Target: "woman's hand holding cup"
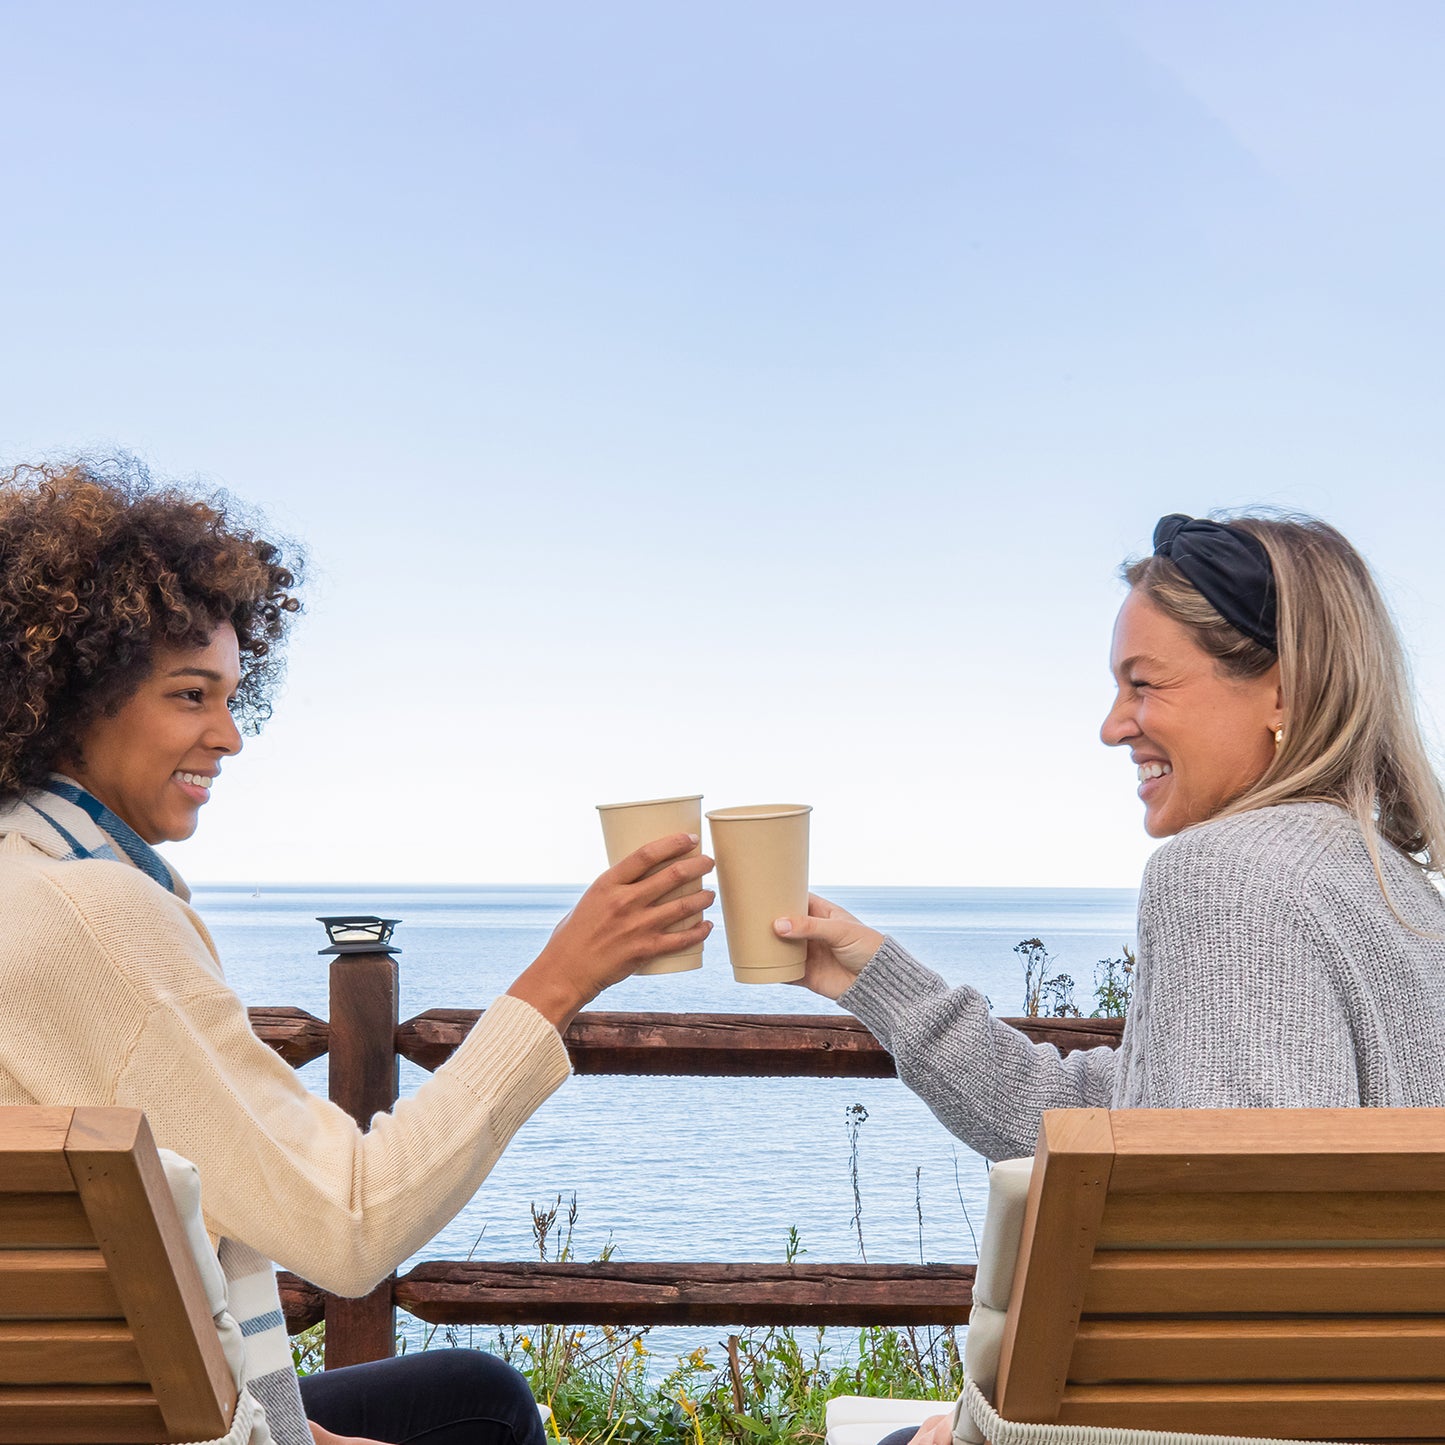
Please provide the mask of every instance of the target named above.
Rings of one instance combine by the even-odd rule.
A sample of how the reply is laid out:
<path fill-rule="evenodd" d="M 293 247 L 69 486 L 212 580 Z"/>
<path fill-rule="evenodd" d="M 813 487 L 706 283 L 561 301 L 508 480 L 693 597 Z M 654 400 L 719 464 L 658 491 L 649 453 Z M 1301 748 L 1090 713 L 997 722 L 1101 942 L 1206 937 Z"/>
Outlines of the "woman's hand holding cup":
<path fill-rule="evenodd" d="M 834 1001 L 849 987 L 882 945 L 884 936 L 828 900 L 810 893 L 808 897 L 808 916 L 803 918 L 781 918 L 775 921 L 774 930 L 779 936 L 807 939 L 804 977 L 797 982 Z"/>
<path fill-rule="evenodd" d="M 697 852 L 698 836 L 681 832 L 644 845 L 602 873 L 557 927 L 536 960 L 517 979 L 506 992 L 531 1004 L 562 1032 L 578 1011 L 607 987 L 630 975 L 641 965 L 663 955 L 702 944 L 713 924 L 699 916 L 715 900 L 713 890 L 701 889 L 664 903 L 665 895 L 687 883 L 697 884 L 713 867 L 713 859 Z M 676 932 L 664 931 L 693 915 L 699 919 L 692 928 Z"/>

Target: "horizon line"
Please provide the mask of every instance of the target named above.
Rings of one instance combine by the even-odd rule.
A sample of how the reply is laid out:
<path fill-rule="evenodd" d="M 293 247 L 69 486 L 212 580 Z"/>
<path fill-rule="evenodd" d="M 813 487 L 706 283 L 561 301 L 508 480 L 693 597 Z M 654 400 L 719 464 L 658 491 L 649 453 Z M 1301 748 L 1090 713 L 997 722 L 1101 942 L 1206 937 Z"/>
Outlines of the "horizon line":
<path fill-rule="evenodd" d="M 382 888 L 451 889 L 492 888 L 563 889 L 585 891 L 592 881 L 576 882 L 481 880 L 465 882 L 450 881 L 376 880 L 352 881 L 305 879 L 297 881 L 236 879 L 202 879 L 186 881 L 192 890 L 211 888 L 296 891 L 314 889 L 353 891 Z M 810 882 L 810 890 L 823 893 L 843 890 L 882 889 L 916 891 L 981 892 L 1006 890 L 1037 892 L 1087 891 L 1138 893 L 1138 885 L 1100 884 L 1050 884 L 1030 883 L 944 884 L 851 883 L 815 884 Z"/>

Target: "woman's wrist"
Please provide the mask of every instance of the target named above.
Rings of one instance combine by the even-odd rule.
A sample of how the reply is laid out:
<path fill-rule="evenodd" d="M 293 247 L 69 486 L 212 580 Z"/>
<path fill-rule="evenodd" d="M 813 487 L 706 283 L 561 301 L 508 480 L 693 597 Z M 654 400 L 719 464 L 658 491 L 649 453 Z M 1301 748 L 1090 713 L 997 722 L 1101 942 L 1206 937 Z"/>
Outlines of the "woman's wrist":
<path fill-rule="evenodd" d="M 877 930 L 864 927 L 850 949 L 848 958 L 840 961 L 857 977 L 877 955 L 885 941 L 885 935 Z"/>
<path fill-rule="evenodd" d="M 565 959 L 545 950 L 522 972 L 507 990 L 507 994 L 526 1002 L 551 1023 L 560 1033 L 564 1033 L 578 1011 L 590 1001 L 592 996 L 576 984 L 576 972 Z"/>

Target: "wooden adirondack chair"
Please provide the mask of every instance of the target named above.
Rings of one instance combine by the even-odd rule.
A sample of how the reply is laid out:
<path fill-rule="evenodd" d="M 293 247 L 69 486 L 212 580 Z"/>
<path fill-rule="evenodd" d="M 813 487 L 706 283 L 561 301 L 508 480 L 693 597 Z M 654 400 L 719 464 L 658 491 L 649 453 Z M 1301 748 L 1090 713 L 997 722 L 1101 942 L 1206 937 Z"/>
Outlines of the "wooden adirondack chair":
<path fill-rule="evenodd" d="M 961 1437 L 1009 1441 L 1012 1424 L 1099 1427 L 1101 1441 L 1116 1431 L 1137 1430 L 1333 1441 L 1445 1442 L 1445 1109 L 1054 1111 L 1046 1114 L 1033 1166 L 996 1165 L 966 1355 L 967 1373 L 1002 1419 L 989 1435 L 961 1417 Z"/>
<path fill-rule="evenodd" d="M 143 1114 L 134 1108 L 0 1108 L 0 1445 L 99 1445 L 210 1440 L 228 1433 L 237 1402 L 237 1386 L 218 1337 L 198 1268 Z"/>

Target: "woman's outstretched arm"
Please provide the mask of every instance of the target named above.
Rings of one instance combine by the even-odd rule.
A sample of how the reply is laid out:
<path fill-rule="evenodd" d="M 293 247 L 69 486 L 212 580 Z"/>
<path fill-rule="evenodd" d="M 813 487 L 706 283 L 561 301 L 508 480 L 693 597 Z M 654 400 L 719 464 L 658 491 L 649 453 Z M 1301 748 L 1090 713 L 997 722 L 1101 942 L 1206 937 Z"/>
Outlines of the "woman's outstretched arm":
<path fill-rule="evenodd" d="M 344 1110 L 309 1092 L 294 1071 L 252 1032 L 246 1008 L 225 982 L 208 932 L 190 908 L 129 865 L 104 861 L 26 861 L 4 889 L 9 921 L 0 967 L 9 987 L 0 1026 L 0 1068 L 36 1103 L 128 1104 L 145 1109 L 158 1142 L 190 1158 L 200 1169 L 210 1227 L 251 1245 L 278 1263 L 336 1294 L 359 1295 L 424 1244 L 467 1203 L 522 1123 L 567 1076 L 570 1066 L 557 1028 L 531 1001 L 508 994 L 495 999 L 460 1047 L 416 1092 L 362 1131 Z M 662 931 L 678 918 L 675 906 L 656 907 L 656 896 L 677 885 L 666 867 L 649 879 L 629 882 L 620 864 L 598 894 L 590 889 L 543 949 L 547 962 L 532 978 L 565 1022 L 579 1001 L 690 935 Z M 635 909 L 613 896 L 614 888 L 635 889 Z M 699 875 L 711 860 L 683 859 Z M 706 907 L 707 892 L 679 902 Z"/>
<path fill-rule="evenodd" d="M 1107 1106 L 1111 1103 L 1116 1060 L 1113 1048 L 1104 1047 L 1062 1055 L 1052 1045 L 1038 1044 L 992 1015 L 986 999 L 976 988 L 951 986 L 912 957 L 897 941 L 867 927 L 828 900 L 811 895 L 808 917 L 778 921 L 779 933 L 809 940 L 804 985 L 836 1000 L 865 1023 L 894 1058 L 900 1078 L 922 1098 L 947 1129 L 989 1159 L 1033 1154 L 1044 1109 Z"/>

